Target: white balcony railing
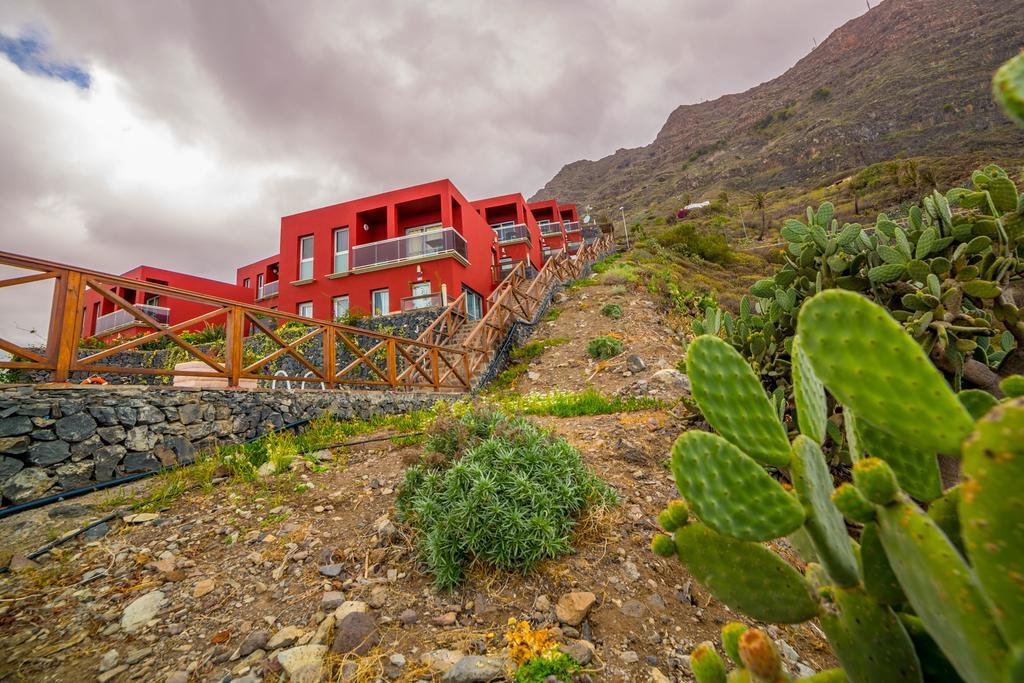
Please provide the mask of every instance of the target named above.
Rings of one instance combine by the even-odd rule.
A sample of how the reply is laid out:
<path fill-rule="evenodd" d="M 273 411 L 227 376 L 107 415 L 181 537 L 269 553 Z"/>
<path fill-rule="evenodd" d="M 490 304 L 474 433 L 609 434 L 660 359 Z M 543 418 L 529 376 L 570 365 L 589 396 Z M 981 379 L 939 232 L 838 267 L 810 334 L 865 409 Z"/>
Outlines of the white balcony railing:
<path fill-rule="evenodd" d="M 385 266 L 422 258 L 450 253 L 468 261 L 466 239 L 453 228 L 446 228 L 355 246 L 351 249 L 353 269 Z"/>
<path fill-rule="evenodd" d="M 571 233 L 580 232 L 581 228 L 579 222 L 576 221 L 564 222 L 564 229 L 566 233 Z"/>
<path fill-rule="evenodd" d="M 148 326 L 125 310 L 119 309 L 111 313 L 97 317 L 94 331 L 95 335 L 107 333 L 120 329 L 135 326 Z M 135 307 L 144 312 L 158 322 L 168 324 L 170 320 L 170 308 L 144 304 L 136 304 Z"/>
<path fill-rule="evenodd" d="M 415 310 L 434 308 L 442 306 L 443 302 L 443 295 L 439 292 L 402 298 L 400 302 L 402 311 L 405 312 Z"/>
<path fill-rule="evenodd" d="M 542 235 L 553 235 L 562 233 L 562 226 L 561 222 L 556 222 L 552 223 L 540 223 L 540 230 Z"/>
<path fill-rule="evenodd" d="M 517 225 L 498 227 L 492 228 L 496 234 L 499 243 L 509 243 L 517 241 L 530 241 L 530 236 L 527 226 L 523 224 L 517 224 Z"/>
<path fill-rule="evenodd" d="M 275 282 L 270 282 L 263 285 L 258 289 L 256 299 L 261 300 L 278 295 L 279 291 L 279 281 L 273 281 Z"/>

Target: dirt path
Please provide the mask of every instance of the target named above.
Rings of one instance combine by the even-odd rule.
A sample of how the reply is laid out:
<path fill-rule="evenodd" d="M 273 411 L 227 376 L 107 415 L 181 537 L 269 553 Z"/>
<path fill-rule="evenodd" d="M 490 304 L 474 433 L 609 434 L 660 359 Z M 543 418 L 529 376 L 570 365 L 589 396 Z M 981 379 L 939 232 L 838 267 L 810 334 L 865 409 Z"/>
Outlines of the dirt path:
<path fill-rule="evenodd" d="M 365 610 L 378 645 L 366 656 L 327 654 L 334 680 L 441 680 L 443 669 L 464 655 L 500 656 L 503 632 L 510 617 L 559 628 L 554 606 L 568 592 L 591 592 L 598 600 L 580 626 L 560 626 L 559 637 L 595 681 L 690 681 L 687 654 L 699 641 L 715 639 L 723 623 L 741 618 L 710 597 L 677 562 L 654 556 L 649 549 L 656 513 L 677 494 L 665 463 L 672 442 L 686 426 L 686 413 L 678 408 L 579 418 L 534 418 L 575 444 L 588 464 L 619 492 L 620 506 L 582 524 L 575 554 L 547 562 L 529 576 L 498 574 L 475 567 L 460 591 L 438 594 L 416 558 L 414 541 L 393 524 L 395 491 L 405 465 L 419 453 L 419 447 L 367 446 L 340 452 L 312 469 L 302 461 L 293 472 L 252 484 L 227 483 L 185 494 L 154 518 L 136 524 L 116 525 L 102 538 L 68 543 L 34 567 L 0 577 L 0 681 L 286 681 L 278 655 L 308 646 L 336 644 L 334 611 Z M 535 339 L 569 337 L 571 341 L 549 349 L 528 368 L 543 380 L 519 379 L 515 389 L 580 389 L 592 385 L 604 392 L 635 391 L 638 379 L 664 399 L 673 393 L 667 385 L 649 381 L 656 371 L 674 367 L 680 353 L 678 343 L 669 337 L 655 305 L 599 286 L 572 291 L 558 319 L 544 325 Z M 13 526 L 21 523 L 15 553 L 46 541 L 46 530 L 100 514 L 101 493 L 91 499 L 66 503 L 78 516 L 61 518 L 57 505 L 22 522 L 6 521 L 0 528 L 10 540 Z M 823 669 L 835 662 L 813 627 L 768 628 L 784 645 L 793 672 Z M 621 333 L 626 348 L 623 357 L 603 367 L 586 359 L 586 341 L 599 333 Z M 600 316 L 600 306 L 609 301 L 624 305 L 621 321 Z M 625 356 L 636 354 L 646 368 L 635 373 L 625 368 Z"/>

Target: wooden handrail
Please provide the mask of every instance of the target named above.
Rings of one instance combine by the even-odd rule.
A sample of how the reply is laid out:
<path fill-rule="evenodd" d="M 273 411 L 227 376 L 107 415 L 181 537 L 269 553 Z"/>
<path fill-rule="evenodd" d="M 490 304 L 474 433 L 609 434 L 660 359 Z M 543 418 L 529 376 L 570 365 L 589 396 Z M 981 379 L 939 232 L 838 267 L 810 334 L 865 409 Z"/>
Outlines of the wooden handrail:
<path fill-rule="evenodd" d="M 73 372 L 148 375 L 181 375 L 226 378 L 228 386 L 239 386 L 241 379 L 283 379 L 268 372 L 265 366 L 286 355 L 312 374 L 304 377 L 289 377 L 293 382 L 322 383 L 329 388 L 342 385 L 399 389 L 468 390 L 471 384 L 465 348 L 400 337 L 328 321 L 317 320 L 258 306 L 26 256 L 0 251 L 0 264 L 37 272 L 39 274 L 0 280 L 0 289 L 48 279 L 55 281 L 45 354 L 40 354 L 5 339 L 0 339 L 0 348 L 23 360 L 0 361 L 0 368 L 47 371 L 55 382 L 67 382 Z M 136 326 L 153 330 L 141 337 L 79 358 L 86 290 L 91 289 L 138 321 Z M 161 368 L 130 368 L 96 364 L 100 360 L 164 337 L 210 369 L 183 371 Z M 164 325 L 113 291 L 116 286 L 209 306 L 213 309 L 188 320 Z M 222 318 L 226 319 L 227 334 L 221 359 L 183 339 L 179 333 L 191 326 Z M 254 361 L 244 361 L 246 349 L 244 331 L 249 326 L 277 347 Z M 262 319 L 267 318 L 301 324 L 303 334 L 289 342 Z M 322 341 L 320 359 L 311 358 L 299 347 L 319 337 Z M 339 352 L 355 357 L 342 368 L 336 368 Z"/>

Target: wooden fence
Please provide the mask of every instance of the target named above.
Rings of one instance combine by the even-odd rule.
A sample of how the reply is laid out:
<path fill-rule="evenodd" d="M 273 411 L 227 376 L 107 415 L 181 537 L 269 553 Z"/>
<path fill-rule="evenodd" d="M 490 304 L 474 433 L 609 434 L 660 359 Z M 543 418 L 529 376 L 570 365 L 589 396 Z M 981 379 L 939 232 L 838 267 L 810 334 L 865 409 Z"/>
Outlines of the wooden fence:
<path fill-rule="evenodd" d="M 466 391 L 470 386 L 469 355 L 464 349 L 388 335 L 150 283 L 0 251 L 0 264 L 28 271 L 26 275 L 0 280 L 0 288 L 10 295 L 17 286 L 52 279 L 54 286 L 44 354 L 0 337 L 0 348 L 13 355 L 10 361 L 0 361 L 0 368 L 49 372 L 54 382 L 66 382 L 73 372 L 101 374 L 172 375 L 224 378 L 232 388 L 245 379 L 321 384 L 327 388 L 354 386 L 362 388 L 429 389 L 436 391 Z M 78 352 L 82 341 L 84 303 L 87 288 L 133 317 L 146 332 L 141 336 L 83 356 Z M 201 361 L 207 368 L 200 370 L 175 370 L 171 368 L 126 368 L 100 362 L 121 352 L 132 350 L 165 338 L 186 352 L 187 360 Z M 168 324 L 156 320 L 136 303 L 125 300 L 113 290 L 118 287 L 210 306 L 210 310 L 189 320 Z M 202 350 L 182 337 L 180 333 L 200 323 L 224 322 L 227 334 L 221 351 Z M 293 358 L 306 373 L 301 376 L 273 375 L 267 365 L 286 356 Z M 254 337 L 263 337 L 265 352 L 252 352 L 253 344 L 244 344 L 246 330 Z M 287 323 L 287 336 L 281 329 Z"/>

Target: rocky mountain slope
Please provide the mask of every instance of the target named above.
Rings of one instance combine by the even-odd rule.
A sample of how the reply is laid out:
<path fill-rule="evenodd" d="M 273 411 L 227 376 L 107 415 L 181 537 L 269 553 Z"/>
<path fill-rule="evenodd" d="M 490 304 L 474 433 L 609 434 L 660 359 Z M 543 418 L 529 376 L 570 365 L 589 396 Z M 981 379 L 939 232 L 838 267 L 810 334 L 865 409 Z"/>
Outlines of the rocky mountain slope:
<path fill-rule="evenodd" d="M 981 153 L 995 160 L 1019 157 L 1024 144 L 1024 134 L 1010 124 L 992 100 L 989 81 L 996 67 L 1024 47 L 1024 0 L 886 0 L 864 15 L 847 23 L 782 76 L 740 94 L 727 95 L 711 102 L 677 107 L 650 146 L 622 150 L 597 161 L 578 161 L 565 166 L 533 199 L 556 197 L 613 210 L 622 202 L 637 209 L 704 193 L 714 186 L 750 190 L 771 190 L 794 185 L 823 185 L 852 170 L 897 157 L 971 155 Z"/>

